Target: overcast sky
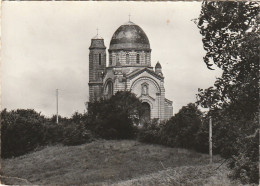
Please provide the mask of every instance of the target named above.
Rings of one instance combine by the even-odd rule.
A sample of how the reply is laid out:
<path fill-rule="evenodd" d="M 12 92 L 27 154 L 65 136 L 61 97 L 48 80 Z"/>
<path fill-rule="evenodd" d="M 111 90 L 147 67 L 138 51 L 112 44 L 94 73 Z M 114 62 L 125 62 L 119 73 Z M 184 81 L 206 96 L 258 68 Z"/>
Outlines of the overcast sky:
<path fill-rule="evenodd" d="M 32 108 L 45 115 L 50 116 L 56 113 L 55 90 L 59 87 L 59 100 L 60 116 L 71 116 L 75 111 L 83 112 L 85 108 L 84 102 L 88 101 L 88 57 L 91 38 L 95 36 L 97 27 L 99 28 L 99 35 L 103 37 L 107 48 L 113 34 L 119 26 L 128 21 L 128 15 L 131 14 L 131 20 L 142 28 L 148 37 L 152 51 L 152 65 L 155 66 L 156 62 L 160 61 L 165 79 L 166 98 L 172 100 L 174 113 L 187 104 L 195 101 L 198 88 L 206 88 L 213 85 L 216 77 L 221 75 L 219 70 L 209 71 L 203 61 L 204 52 L 198 27 L 190 20 L 199 17 L 201 2 L 70 2 L 14 2 L 2 1 L 2 101 L 2 109 Z"/>

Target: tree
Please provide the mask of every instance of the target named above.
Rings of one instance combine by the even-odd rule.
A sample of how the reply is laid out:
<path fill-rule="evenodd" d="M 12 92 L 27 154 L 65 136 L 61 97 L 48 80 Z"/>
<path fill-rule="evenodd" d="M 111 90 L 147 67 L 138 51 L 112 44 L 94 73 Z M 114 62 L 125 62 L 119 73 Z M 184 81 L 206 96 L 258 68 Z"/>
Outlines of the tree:
<path fill-rule="evenodd" d="M 260 42 L 259 38 L 260 32 L 259 27 L 259 17 L 256 16 L 259 14 L 259 5 L 255 2 L 203 2 L 200 16 L 197 24 L 201 34 L 204 48 L 206 51 L 204 61 L 209 69 L 213 70 L 213 64 L 222 69 L 223 73 L 221 77 L 217 79 L 213 87 L 211 87 L 205 90 L 199 89 L 198 99 L 201 106 L 205 107 L 222 108 L 233 102 L 243 105 L 245 109 L 243 111 L 249 114 L 258 110 L 258 81 L 259 75 L 258 71 L 259 67 L 259 48 Z"/>
<path fill-rule="evenodd" d="M 250 148 L 256 148 L 251 144 L 252 140 L 242 140 L 252 136 L 256 136 L 258 128 L 258 122 L 255 122 L 258 115 L 259 103 L 259 90 L 258 86 L 259 76 L 259 64 L 260 34 L 259 25 L 260 21 L 259 12 L 259 4 L 256 2 L 203 2 L 200 16 L 196 23 L 202 36 L 203 45 L 206 52 L 204 61 L 209 69 L 213 70 L 214 65 L 223 70 L 222 76 L 215 81 L 214 86 L 204 90 L 200 88 L 197 96 L 199 104 L 205 108 L 210 108 L 210 115 L 213 115 L 218 125 L 216 126 L 215 133 L 216 140 L 215 149 L 227 158 L 232 158 L 230 165 L 231 168 L 235 168 L 236 172 L 236 178 L 241 178 L 237 175 L 242 175 L 242 172 L 246 172 L 247 177 L 255 179 L 242 179 L 251 182 L 255 182 L 258 176 L 257 165 L 256 158 L 249 157 L 245 152 Z M 250 170 L 241 168 L 239 163 L 238 158 L 246 157 L 243 162 L 251 165 L 254 164 Z M 256 149 L 251 149 L 251 151 L 256 151 Z"/>
<path fill-rule="evenodd" d="M 87 126 L 100 136 L 107 139 L 116 139 L 133 138 L 135 134 L 135 127 L 140 121 L 140 117 L 144 111 L 141 101 L 132 93 L 128 91 L 119 91 L 109 99 L 102 100 L 93 102 L 94 103 L 89 103 L 89 112 L 88 110 L 89 121 L 88 122 L 90 126 Z"/>

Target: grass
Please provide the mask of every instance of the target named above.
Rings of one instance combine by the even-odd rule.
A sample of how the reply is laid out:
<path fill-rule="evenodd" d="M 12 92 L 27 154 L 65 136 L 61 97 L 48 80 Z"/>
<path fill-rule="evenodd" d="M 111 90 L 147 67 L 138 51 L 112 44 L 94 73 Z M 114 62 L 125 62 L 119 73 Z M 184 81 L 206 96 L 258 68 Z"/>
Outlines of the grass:
<path fill-rule="evenodd" d="M 194 184 L 198 185 L 227 184 L 232 184 L 227 176 L 229 170 L 224 165 L 216 171 L 212 171 L 221 163 L 215 163 L 208 165 L 209 160 L 207 155 L 184 149 L 170 148 L 158 145 L 150 145 L 141 143 L 136 141 L 126 140 L 117 141 L 113 140 L 108 141 L 104 140 L 99 140 L 87 144 L 76 146 L 51 146 L 29 154 L 15 158 L 2 160 L 2 183 L 13 185 L 31 184 L 44 185 L 48 184 L 69 185 L 113 185 L 178 185 L 181 183 L 186 185 Z M 214 162 L 219 162 L 220 157 L 214 157 Z"/>

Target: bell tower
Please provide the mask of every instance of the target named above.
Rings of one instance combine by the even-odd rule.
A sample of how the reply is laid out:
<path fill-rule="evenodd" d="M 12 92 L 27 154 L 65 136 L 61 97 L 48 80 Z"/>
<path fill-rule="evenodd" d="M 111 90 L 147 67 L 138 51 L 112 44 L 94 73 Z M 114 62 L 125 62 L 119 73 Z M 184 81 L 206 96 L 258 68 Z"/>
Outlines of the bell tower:
<path fill-rule="evenodd" d="M 91 39 L 91 45 L 89 48 L 89 102 L 93 102 L 94 100 L 98 100 L 102 97 L 103 91 L 103 74 L 105 73 L 106 65 L 106 48 L 104 44 L 104 39 L 96 35 L 95 37 Z"/>

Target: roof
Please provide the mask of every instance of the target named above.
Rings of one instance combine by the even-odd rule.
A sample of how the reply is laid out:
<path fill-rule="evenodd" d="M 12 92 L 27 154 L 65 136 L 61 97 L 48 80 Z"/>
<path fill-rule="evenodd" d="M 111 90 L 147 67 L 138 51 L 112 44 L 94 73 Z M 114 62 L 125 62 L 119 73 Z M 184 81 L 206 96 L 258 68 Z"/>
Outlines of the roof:
<path fill-rule="evenodd" d="M 130 21 L 122 25 L 116 30 L 111 39 L 110 44 L 109 50 L 119 50 L 123 49 L 140 50 L 150 50 L 150 44 L 148 38 L 142 28 Z"/>
<path fill-rule="evenodd" d="M 91 47 L 90 45 L 89 49 L 106 49 L 105 45 L 104 44 L 104 39 L 100 37 L 97 35 L 95 37 L 91 39 Z"/>
<path fill-rule="evenodd" d="M 146 71 L 147 72 L 153 76 L 160 80 L 162 80 L 165 78 L 155 73 L 154 71 L 147 68 L 143 68 L 143 69 L 136 70 L 132 72 L 126 76 L 127 78 L 131 79 Z"/>

